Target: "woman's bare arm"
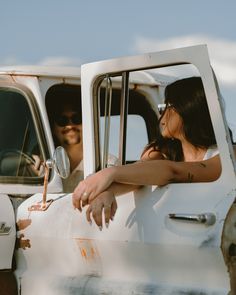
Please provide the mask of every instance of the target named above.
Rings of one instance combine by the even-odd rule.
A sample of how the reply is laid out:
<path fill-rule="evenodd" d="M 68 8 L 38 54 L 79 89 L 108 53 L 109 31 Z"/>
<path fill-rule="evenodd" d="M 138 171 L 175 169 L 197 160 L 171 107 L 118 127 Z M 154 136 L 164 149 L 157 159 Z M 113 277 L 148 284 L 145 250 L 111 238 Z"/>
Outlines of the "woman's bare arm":
<path fill-rule="evenodd" d="M 218 155 L 208 160 L 199 162 L 176 162 L 165 160 L 156 160 L 139 162 L 132 164 L 110 168 L 101 171 L 92 176 L 87 183 L 84 183 L 85 187 L 79 188 L 79 190 L 73 194 L 73 203 L 75 208 L 81 209 L 81 203 L 83 196 L 84 189 L 93 189 L 87 193 L 91 196 L 99 196 L 91 201 L 86 213 L 88 222 L 91 222 L 91 213 L 95 222 L 99 227 L 101 229 L 103 225 L 103 211 L 107 227 L 110 219 L 115 215 L 116 204 L 114 196 L 115 195 L 123 194 L 140 187 L 140 184 L 145 185 L 151 185 L 155 184 L 161 186 L 169 183 L 178 182 L 208 182 L 216 180 L 220 176 L 221 168 L 220 159 Z M 104 188 L 109 182 L 111 183 L 106 190 Z M 99 189 L 103 192 L 96 195 L 96 193 Z M 84 205 L 88 203 L 88 199 L 86 197 Z"/>
<path fill-rule="evenodd" d="M 208 182 L 216 180 L 220 176 L 221 168 L 220 159 L 218 155 L 208 160 L 197 162 L 178 162 L 166 160 L 157 160 L 141 162 L 136 163 L 117 167 L 112 167 L 113 171 L 110 171 L 111 174 L 109 178 L 116 182 L 123 183 L 146 185 L 157 185 L 161 186 L 165 185 L 169 183 L 178 182 Z"/>
<path fill-rule="evenodd" d="M 220 175 L 221 171 L 221 167 L 219 155 L 218 155 L 208 160 L 197 162 L 177 162 L 166 160 L 161 160 L 143 161 L 122 166 L 107 168 L 96 173 L 90 176 L 78 185 L 73 194 L 73 203 L 76 208 L 78 208 L 80 201 L 87 201 L 88 197 L 92 199 L 94 198 L 102 192 L 106 190 L 114 183 L 119 183 L 133 185 L 155 185 L 162 186 L 169 183 L 180 182 L 207 182 L 216 180 Z"/>
<path fill-rule="evenodd" d="M 81 182 L 80 183 L 76 189 L 73 195 L 73 205 L 81 211 L 83 206 L 87 205 L 87 204 L 92 202 L 96 197 L 99 197 L 99 194 L 89 194 L 85 196 L 80 194 L 79 195 L 79 191 L 82 191 L 86 181 L 87 180 L 91 177 L 88 177 L 88 178 Z M 110 192 L 113 196 L 117 196 L 125 194 L 131 191 L 137 190 L 137 189 L 141 187 L 141 185 L 137 184 L 129 184 L 114 182 L 112 182 L 109 187 L 106 188 L 106 191 L 110 191 Z M 158 151 L 157 151 L 152 148 L 151 148 L 142 154 L 141 161 L 148 161 L 153 160 L 162 159 L 164 158 L 162 154 Z M 94 175 L 90 176 L 93 177 Z"/>
<path fill-rule="evenodd" d="M 112 191 L 115 196 L 118 196 L 135 190 L 141 187 L 141 185 L 139 184 L 127 184 L 115 182 L 113 182 L 108 189 L 108 190 Z M 140 161 L 144 161 L 157 160 L 164 159 L 163 155 L 158 151 L 157 151 L 152 148 L 143 153 L 143 154 Z M 91 200 L 91 199 L 92 198 L 88 199 Z M 135 162 L 138 163 L 140 162 Z"/>

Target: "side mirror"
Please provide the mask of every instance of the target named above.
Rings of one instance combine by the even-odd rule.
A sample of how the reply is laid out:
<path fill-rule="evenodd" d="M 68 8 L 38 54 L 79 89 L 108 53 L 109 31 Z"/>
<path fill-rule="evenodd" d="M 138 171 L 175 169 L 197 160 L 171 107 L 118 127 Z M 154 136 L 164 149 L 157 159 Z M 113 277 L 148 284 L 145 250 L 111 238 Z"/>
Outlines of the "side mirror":
<path fill-rule="evenodd" d="M 55 169 L 55 171 L 61 178 L 65 179 L 69 176 L 70 170 L 70 164 L 69 159 L 66 152 L 64 148 L 60 146 L 58 146 L 55 151 L 53 157 L 53 159 L 50 159 L 46 161 L 46 166 L 50 169 Z"/>
<path fill-rule="evenodd" d="M 53 159 L 48 159 L 44 164 L 45 169 L 44 182 L 44 186 L 43 197 L 42 201 L 28 208 L 29 211 L 43 211 L 47 210 L 47 209 L 53 201 L 51 198 L 51 200 L 47 200 L 47 190 L 48 180 L 50 169 L 55 169 L 56 173 L 61 177 L 65 179 L 69 176 L 70 170 L 70 164 L 69 159 L 65 150 L 63 147 L 60 146 L 56 148 L 56 149 L 53 156 Z"/>

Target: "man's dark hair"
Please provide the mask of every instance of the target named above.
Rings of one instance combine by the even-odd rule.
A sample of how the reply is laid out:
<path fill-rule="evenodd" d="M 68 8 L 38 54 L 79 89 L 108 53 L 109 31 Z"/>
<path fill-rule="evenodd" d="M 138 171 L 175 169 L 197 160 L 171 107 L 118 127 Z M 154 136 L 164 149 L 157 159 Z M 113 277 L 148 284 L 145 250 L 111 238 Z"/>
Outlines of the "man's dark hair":
<path fill-rule="evenodd" d="M 55 116 L 60 115 L 66 107 L 69 107 L 74 111 L 78 112 L 81 116 L 82 118 L 81 101 L 81 87 L 76 85 L 62 84 L 58 84 L 53 86 L 47 91 L 45 99 L 45 103 L 51 127 L 54 121 Z"/>

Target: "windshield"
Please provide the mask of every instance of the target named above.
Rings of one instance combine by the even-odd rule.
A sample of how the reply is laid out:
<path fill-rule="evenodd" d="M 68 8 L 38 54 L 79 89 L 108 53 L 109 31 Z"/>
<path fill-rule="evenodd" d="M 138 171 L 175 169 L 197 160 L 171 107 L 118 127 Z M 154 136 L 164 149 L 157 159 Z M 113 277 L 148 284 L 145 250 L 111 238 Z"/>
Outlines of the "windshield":
<path fill-rule="evenodd" d="M 4 88 L 0 88 L 0 139 L 1 137 L 0 146 L 0 178 L 4 177 L 6 182 L 11 182 L 15 183 L 22 182 L 22 177 L 26 178 L 25 182 L 30 181 L 29 178 L 35 178 L 39 180 L 39 176 L 43 173 L 39 171 L 39 168 L 42 157 L 31 112 L 29 105 L 25 97 L 14 89 Z"/>

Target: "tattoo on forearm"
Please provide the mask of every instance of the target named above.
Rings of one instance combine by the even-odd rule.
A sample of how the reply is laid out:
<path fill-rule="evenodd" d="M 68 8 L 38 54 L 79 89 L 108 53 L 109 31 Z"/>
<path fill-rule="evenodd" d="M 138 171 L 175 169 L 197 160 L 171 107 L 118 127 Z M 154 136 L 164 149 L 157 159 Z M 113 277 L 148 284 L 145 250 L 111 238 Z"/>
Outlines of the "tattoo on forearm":
<path fill-rule="evenodd" d="M 204 168 L 206 168 L 206 165 L 204 163 L 200 163 L 200 166 Z"/>
<path fill-rule="evenodd" d="M 188 182 L 191 183 L 193 182 L 193 178 L 194 178 L 193 174 L 189 173 L 188 174 Z"/>

